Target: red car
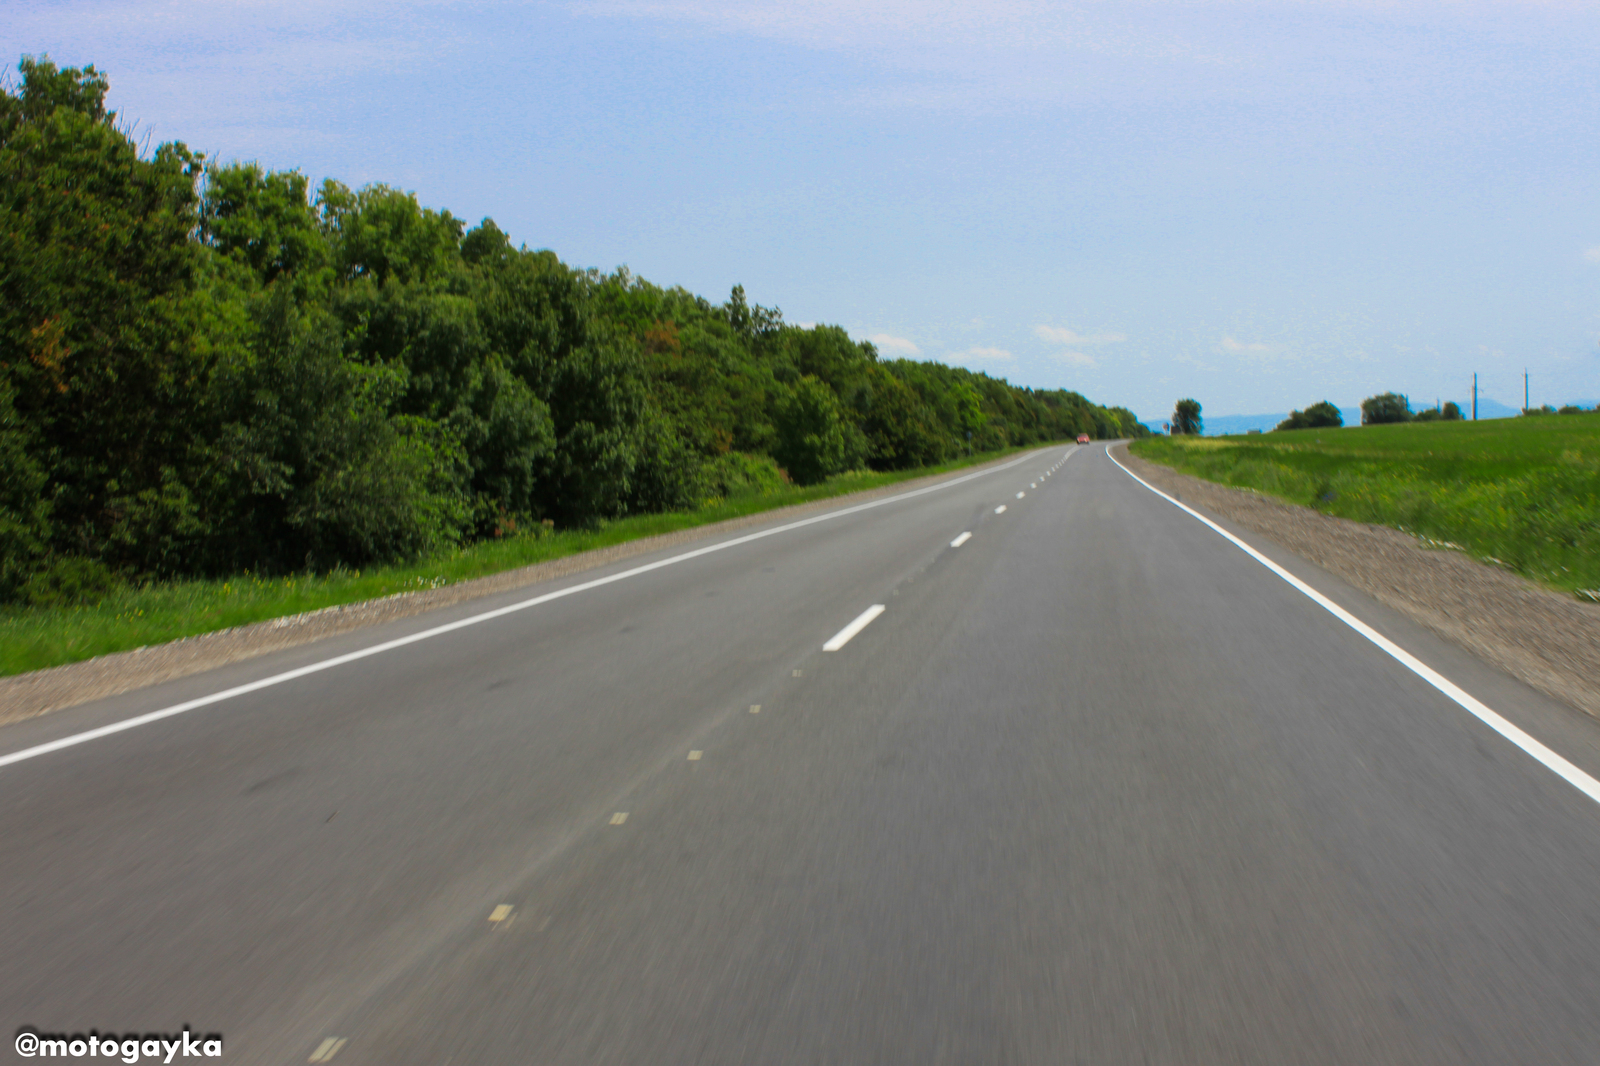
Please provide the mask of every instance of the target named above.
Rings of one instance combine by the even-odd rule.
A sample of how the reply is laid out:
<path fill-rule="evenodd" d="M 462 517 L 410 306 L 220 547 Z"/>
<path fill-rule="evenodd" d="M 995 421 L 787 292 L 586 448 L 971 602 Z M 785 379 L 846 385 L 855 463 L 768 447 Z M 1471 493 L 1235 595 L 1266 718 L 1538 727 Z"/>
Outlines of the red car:
<path fill-rule="evenodd" d="M 1077 443 L 1082 444 L 1086 444 L 1090 443 L 1090 437 L 1086 434 L 1079 434 L 1077 438 Z"/>

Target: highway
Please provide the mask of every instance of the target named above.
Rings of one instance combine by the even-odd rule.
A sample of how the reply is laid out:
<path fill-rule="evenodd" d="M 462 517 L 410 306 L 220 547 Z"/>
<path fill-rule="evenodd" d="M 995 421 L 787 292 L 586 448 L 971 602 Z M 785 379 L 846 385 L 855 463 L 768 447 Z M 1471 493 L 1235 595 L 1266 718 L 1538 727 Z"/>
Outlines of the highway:
<path fill-rule="evenodd" d="M 1099 445 L 1053 447 L 910 493 L 757 528 L 295 649 L 0 729 L 0 1019 L 52 1033 L 220 1032 L 226 1063 L 373 1066 L 518 1063 L 1594 1063 L 1600 1060 L 1600 803 L 1574 784 L 1600 774 L 1600 726 L 1511 680 L 1307 563 L 1239 532 L 1264 557 L 1571 764 L 1565 779 L 1238 545 L 1132 477 Z M 83 734 L 265 680 L 267 684 L 114 732 Z"/>

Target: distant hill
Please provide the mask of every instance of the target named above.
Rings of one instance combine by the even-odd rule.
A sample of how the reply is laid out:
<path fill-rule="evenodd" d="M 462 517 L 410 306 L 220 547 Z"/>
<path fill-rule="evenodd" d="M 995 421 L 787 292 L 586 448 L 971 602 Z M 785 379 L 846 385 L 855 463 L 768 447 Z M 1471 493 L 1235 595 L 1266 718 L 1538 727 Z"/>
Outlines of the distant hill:
<path fill-rule="evenodd" d="M 1269 432 L 1289 416 L 1289 412 L 1252 415 L 1203 415 L 1204 434 L 1210 436 L 1243 434 L 1253 430 Z M 1482 420 L 1517 417 L 1519 409 L 1480 395 L 1478 402 L 1478 418 Z M 1346 426 L 1358 426 L 1362 423 L 1360 407 L 1338 408 Z M 1470 398 L 1455 401 L 1467 418 L 1471 418 L 1472 405 Z M 1568 402 L 1593 409 L 1599 401 L 1581 399 Z M 1145 422 L 1158 428 L 1165 418 L 1156 418 Z M 1415 409 L 1424 409 L 1420 404 Z"/>

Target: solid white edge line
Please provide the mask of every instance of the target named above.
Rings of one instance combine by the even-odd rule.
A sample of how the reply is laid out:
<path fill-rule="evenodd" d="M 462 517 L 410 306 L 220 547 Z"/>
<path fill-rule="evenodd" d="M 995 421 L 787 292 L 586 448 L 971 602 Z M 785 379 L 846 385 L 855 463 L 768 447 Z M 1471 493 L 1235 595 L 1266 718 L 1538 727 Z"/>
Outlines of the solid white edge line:
<path fill-rule="evenodd" d="M 968 541 L 972 535 L 970 531 L 964 531 L 950 543 L 950 548 L 958 548 Z"/>
<path fill-rule="evenodd" d="M 1171 496 L 1152 486 L 1115 459 L 1108 444 L 1104 452 L 1111 461 L 1137 482 L 1214 530 L 1422 679 L 1595 802 L 1600 804 L 1600 782 L 1590 775 L 1460 688 L 1449 680 L 1239 538 Z"/>
<path fill-rule="evenodd" d="M 358 650 L 107 725 L 0 756 L 0 768 L 257 691 L 392 650 L 685 561 L 792 530 L 953 487 L 968 481 L 1006 470 L 1029 459 L 1025 454 L 1010 462 L 933 485 L 800 520 L 717 543 L 555 591 Z"/>
<path fill-rule="evenodd" d="M 874 604 L 836 634 L 822 646 L 822 650 L 832 652 L 840 649 L 869 624 L 886 610 L 885 606 L 881 604 Z"/>

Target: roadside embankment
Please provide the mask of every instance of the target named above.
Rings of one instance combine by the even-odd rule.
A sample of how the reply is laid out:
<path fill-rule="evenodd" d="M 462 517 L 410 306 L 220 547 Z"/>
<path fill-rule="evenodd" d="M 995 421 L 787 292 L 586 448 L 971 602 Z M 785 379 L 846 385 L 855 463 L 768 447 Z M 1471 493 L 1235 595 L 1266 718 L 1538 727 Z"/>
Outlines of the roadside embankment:
<path fill-rule="evenodd" d="M 1015 449 L 995 458 L 844 495 L 832 496 L 606 546 L 439 587 L 420 589 L 214 631 L 163 643 L 0 678 L 0 725 L 186 676 L 272 652 L 489 595 L 591 570 L 625 559 L 739 531 L 915 489 L 1008 461 L 1024 449 Z"/>
<path fill-rule="evenodd" d="M 1543 693 L 1600 718 L 1600 605 L 1583 603 L 1454 550 L 1426 547 L 1419 539 L 1397 530 L 1334 517 L 1253 491 L 1212 483 L 1142 459 L 1119 446 L 1118 458 L 1143 479 L 1188 503 L 1262 536 L 1334 574 L 1443 637 L 1463 647 Z"/>

